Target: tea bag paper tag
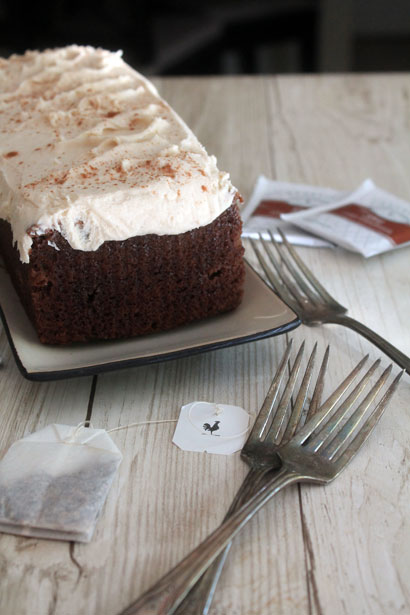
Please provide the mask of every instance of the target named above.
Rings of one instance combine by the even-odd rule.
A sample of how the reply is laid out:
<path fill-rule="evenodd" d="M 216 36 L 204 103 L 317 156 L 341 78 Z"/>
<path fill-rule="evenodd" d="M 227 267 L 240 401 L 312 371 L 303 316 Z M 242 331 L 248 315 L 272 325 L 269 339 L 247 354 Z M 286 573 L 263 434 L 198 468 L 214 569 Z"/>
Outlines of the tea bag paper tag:
<path fill-rule="evenodd" d="M 250 424 L 251 417 L 243 408 L 231 405 L 211 403 L 202 401 L 194 401 L 182 407 L 172 442 L 184 451 L 203 452 L 228 455 L 241 450 L 246 440 Z"/>
<path fill-rule="evenodd" d="M 121 453 L 105 430 L 54 424 L 15 442 L 0 462 L 0 531 L 20 535 L 87 542 L 91 539 L 95 525 L 122 457 Z"/>

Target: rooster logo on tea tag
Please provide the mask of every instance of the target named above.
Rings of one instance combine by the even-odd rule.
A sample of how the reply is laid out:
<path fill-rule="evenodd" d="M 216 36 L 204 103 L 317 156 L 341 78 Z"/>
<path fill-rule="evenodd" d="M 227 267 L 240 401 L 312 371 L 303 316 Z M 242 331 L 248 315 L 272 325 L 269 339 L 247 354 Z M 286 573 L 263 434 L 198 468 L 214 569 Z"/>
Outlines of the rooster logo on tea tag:
<path fill-rule="evenodd" d="M 211 436 L 212 434 L 213 436 L 213 432 L 218 430 L 220 429 L 219 427 L 220 421 L 215 421 L 213 425 L 212 426 L 208 423 L 204 423 L 203 428 L 205 431 L 205 432 L 209 431 Z M 217 435 L 219 434 L 214 434 Z"/>
<path fill-rule="evenodd" d="M 251 422 L 251 416 L 241 407 L 225 404 L 198 401 L 194 401 L 182 407 L 172 442 L 183 450 L 190 451 L 223 454 L 231 454 L 241 449 L 245 441 Z"/>

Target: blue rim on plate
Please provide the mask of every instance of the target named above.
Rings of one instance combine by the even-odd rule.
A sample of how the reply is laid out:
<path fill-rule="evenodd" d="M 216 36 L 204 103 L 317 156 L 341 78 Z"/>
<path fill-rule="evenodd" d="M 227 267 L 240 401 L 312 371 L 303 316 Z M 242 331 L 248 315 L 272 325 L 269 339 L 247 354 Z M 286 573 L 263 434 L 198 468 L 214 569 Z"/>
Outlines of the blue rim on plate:
<path fill-rule="evenodd" d="M 17 365 L 24 378 L 35 381 L 48 381 L 83 376 L 88 376 L 115 370 L 156 363 L 241 344 L 285 333 L 292 330 L 302 323 L 295 314 L 267 285 L 247 262 L 244 295 L 241 305 L 234 311 L 171 330 L 125 340 L 113 340 L 74 344 L 70 346 L 50 346 L 41 344 L 15 292 L 9 277 L 4 268 L 0 267 L 0 315 Z"/>

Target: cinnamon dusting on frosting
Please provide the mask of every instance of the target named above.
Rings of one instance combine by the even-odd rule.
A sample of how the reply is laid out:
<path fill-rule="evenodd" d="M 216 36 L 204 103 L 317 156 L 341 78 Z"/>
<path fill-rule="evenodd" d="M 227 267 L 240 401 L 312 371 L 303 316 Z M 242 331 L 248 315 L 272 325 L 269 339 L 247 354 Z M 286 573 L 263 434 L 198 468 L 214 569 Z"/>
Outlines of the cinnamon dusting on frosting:
<path fill-rule="evenodd" d="M 178 234 L 210 223 L 232 204 L 235 193 L 227 174 L 218 171 L 215 157 L 209 156 L 188 127 L 158 95 L 153 85 L 123 62 L 119 53 L 74 45 L 62 49 L 48 50 L 42 53 L 32 51 L 0 61 L 0 132 L 0 151 L 6 151 L 0 158 L 0 217 L 10 221 L 22 261 L 28 262 L 32 234 L 26 230 L 36 228 L 36 233 L 52 229 L 58 229 L 74 249 L 95 250 L 106 240 L 122 240 L 140 234 Z M 76 223 L 81 218 L 84 229 Z"/>

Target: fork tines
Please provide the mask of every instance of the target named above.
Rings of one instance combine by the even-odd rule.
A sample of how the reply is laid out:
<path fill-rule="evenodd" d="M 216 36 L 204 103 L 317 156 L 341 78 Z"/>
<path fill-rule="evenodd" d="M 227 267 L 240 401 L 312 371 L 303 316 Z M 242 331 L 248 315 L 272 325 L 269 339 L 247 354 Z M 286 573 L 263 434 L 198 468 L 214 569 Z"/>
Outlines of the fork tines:
<path fill-rule="evenodd" d="M 313 375 L 317 353 L 317 342 L 314 346 L 308 358 L 304 371 L 301 367 L 305 350 L 305 341 L 302 342 L 292 363 L 290 359 L 292 340 L 290 340 L 286 348 L 262 407 L 256 419 L 245 446 L 243 452 L 247 453 L 247 446 L 256 440 L 264 440 L 278 445 L 290 440 L 300 426 L 310 419 L 320 409 L 329 357 L 329 345 L 325 350 L 315 383 Z M 340 399 L 348 390 L 356 378 L 367 359 L 367 354 L 341 383 L 328 399 L 325 406 L 331 410 Z M 312 381 L 314 384 L 314 392 L 308 404 L 308 394 Z"/>
<path fill-rule="evenodd" d="M 374 377 L 381 360 L 376 360 L 367 370 L 355 386 L 351 388 L 368 359 L 368 355 L 362 358 L 321 406 L 320 401 L 329 353 L 329 346 L 323 358 L 312 399 L 306 417 L 302 416 L 315 362 L 317 343 L 313 348 L 298 389 L 295 384 L 300 369 L 305 343 L 302 342 L 292 366 L 284 389 L 279 399 L 279 389 L 284 376 L 286 364 L 290 359 L 291 341 L 287 347 L 260 413 L 256 420 L 249 438 L 250 444 L 255 438 L 282 445 L 288 442 L 290 447 L 301 446 L 308 453 L 326 458 L 339 472 L 356 453 L 367 438 L 383 412 L 393 394 L 404 371 L 400 372 L 389 386 L 385 386 L 392 369 L 391 363 L 375 381 Z M 285 409 L 290 405 L 291 397 L 295 391 L 296 397 L 292 405 L 292 410 L 286 413 Z M 383 395 L 375 406 L 374 401 L 385 388 Z"/>
<path fill-rule="evenodd" d="M 259 263 L 273 288 L 281 297 L 286 302 L 296 311 L 300 308 L 315 307 L 323 300 L 333 309 L 343 314 L 347 310 L 332 297 L 304 263 L 297 252 L 289 243 L 282 231 L 277 229 L 282 239 L 282 243 L 277 242 L 270 230 L 266 231 L 270 239 L 266 240 L 261 232 L 258 240 L 250 239 L 251 245 Z"/>
<path fill-rule="evenodd" d="M 286 348 L 262 407 L 259 413 L 249 436 L 249 440 L 267 438 L 272 442 L 279 443 L 291 438 L 300 424 L 305 420 L 304 412 L 310 385 L 312 381 L 317 351 L 317 344 L 315 344 L 309 356 L 305 370 L 301 369 L 302 362 L 305 350 L 305 341 L 301 343 L 293 363 L 291 365 L 290 356 L 292 345 L 291 339 Z M 328 361 L 329 351 L 329 346 L 325 352 L 316 382 L 312 398 L 309 407 L 309 414 L 311 415 L 319 408 L 324 386 L 324 379 Z M 296 382 L 300 379 L 300 383 Z"/>
<path fill-rule="evenodd" d="M 282 231 L 277 229 L 283 241 L 279 244 L 272 233 L 268 230 L 266 234 L 259 233 L 259 239 L 250 238 L 250 244 L 268 282 L 276 293 L 295 313 L 306 326 L 329 323 L 336 324 L 350 328 L 367 339 L 390 357 L 393 361 L 410 374 L 410 358 L 389 342 L 368 327 L 351 317 L 347 315 L 347 309 L 333 298 L 322 285 L 306 265 L 298 253 L 290 244 Z"/>
<path fill-rule="evenodd" d="M 368 370 L 347 398 L 334 410 L 336 403 L 330 398 L 323 405 L 315 416 L 294 436 L 293 442 L 302 446 L 313 453 L 323 454 L 328 460 L 333 462 L 341 470 L 357 452 L 372 431 L 395 391 L 404 371 L 403 369 L 395 378 L 376 405 L 366 417 L 369 409 L 387 381 L 392 369 L 391 363 L 372 386 L 358 406 L 353 406 L 370 382 L 371 378 L 379 364 L 381 360 L 377 360 Z M 363 359 L 355 368 L 354 372 L 363 365 Z"/>

